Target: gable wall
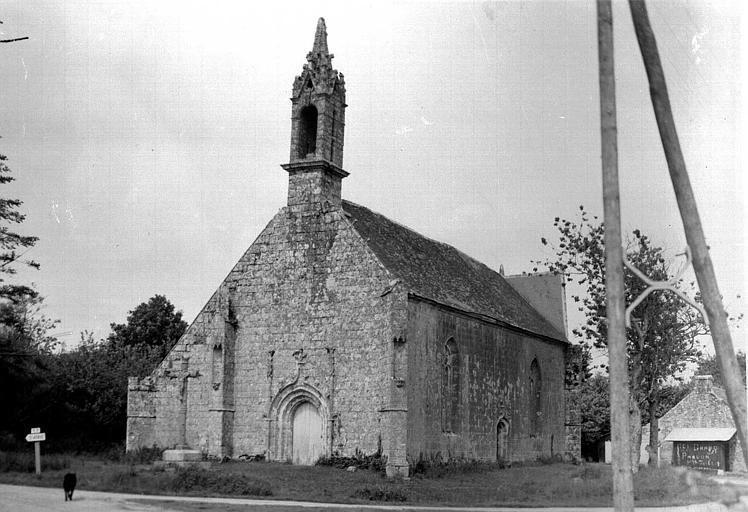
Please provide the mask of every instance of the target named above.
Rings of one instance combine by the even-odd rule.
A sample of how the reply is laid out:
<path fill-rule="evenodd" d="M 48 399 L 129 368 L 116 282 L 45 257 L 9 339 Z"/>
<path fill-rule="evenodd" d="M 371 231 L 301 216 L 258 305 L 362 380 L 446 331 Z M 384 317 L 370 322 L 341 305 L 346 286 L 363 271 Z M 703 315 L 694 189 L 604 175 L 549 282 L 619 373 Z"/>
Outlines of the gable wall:
<path fill-rule="evenodd" d="M 179 443 L 180 401 L 179 387 L 187 372 L 186 414 L 186 444 L 213 455 L 268 454 L 271 458 L 286 457 L 271 409 L 280 392 L 304 385 L 318 391 L 326 411 L 325 422 L 328 450 L 351 454 L 357 448 L 369 453 L 377 450 L 382 434 L 382 412 L 391 401 L 392 338 L 405 329 L 394 312 L 402 296 L 396 293 L 383 294 L 393 280 L 373 256 L 340 210 L 302 209 L 282 209 L 237 264 L 174 349 L 150 378 L 131 386 L 130 408 L 134 417 L 128 420 L 128 449 L 154 443 L 165 448 Z M 189 356 L 188 372 L 179 371 L 181 356 Z"/>
<path fill-rule="evenodd" d="M 408 304 L 408 456 L 414 461 L 421 457 L 428 459 L 434 456 L 488 460 L 495 460 L 497 451 L 497 423 L 503 416 L 509 423 L 509 460 L 533 460 L 540 456 L 563 455 L 565 450 L 564 346 L 525 335 L 418 300 L 410 300 Z M 460 353 L 459 425 L 456 433 L 444 433 L 442 414 L 444 394 L 442 380 L 445 342 L 452 336 Z M 540 430 L 535 434 L 530 413 L 529 373 L 533 357 L 538 360 L 542 377 Z"/>

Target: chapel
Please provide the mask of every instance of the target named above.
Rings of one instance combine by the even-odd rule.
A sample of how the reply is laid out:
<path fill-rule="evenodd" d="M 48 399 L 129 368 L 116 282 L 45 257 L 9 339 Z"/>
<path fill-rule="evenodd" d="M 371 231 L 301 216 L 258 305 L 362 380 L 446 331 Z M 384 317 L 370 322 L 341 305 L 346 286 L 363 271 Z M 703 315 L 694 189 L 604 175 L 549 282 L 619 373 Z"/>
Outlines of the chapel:
<path fill-rule="evenodd" d="M 580 423 L 565 372 L 572 349 L 566 337 L 565 297 L 561 279 L 553 275 L 504 276 L 451 246 L 426 237 L 363 206 L 341 199 L 341 182 L 350 174 L 343 168 L 346 98 L 344 76 L 333 68 L 324 19 L 319 18 L 311 53 L 292 87 L 290 157 L 281 167 L 289 174 L 287 204 L 279 210 L 233 268 L 162 363 L 145 379 L 130 378 L 128 385 L 127 450 L 145 446 L 188 449 L 210 457 L 262 456 L 268 460 L 311 465 L 323 456 L 380 453 L 387 458 L 387 475 L 408 475 L 409 467 L 420 459 L 447 458 L 507 462 L 552 457 L 579 457 Z"/>

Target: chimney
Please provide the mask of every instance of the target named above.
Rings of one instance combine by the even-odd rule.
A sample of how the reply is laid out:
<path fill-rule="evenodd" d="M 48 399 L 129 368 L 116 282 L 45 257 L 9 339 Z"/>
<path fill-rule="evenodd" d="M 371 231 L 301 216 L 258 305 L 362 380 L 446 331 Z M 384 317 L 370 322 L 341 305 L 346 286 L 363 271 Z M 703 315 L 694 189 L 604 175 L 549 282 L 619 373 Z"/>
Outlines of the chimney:
<path fill-rule="evenodd" d="M 698 375 L 694 377 L 695 381 L 695 390 L 699 393 L 711 393 L 713 386 L 713 375 Z"/>

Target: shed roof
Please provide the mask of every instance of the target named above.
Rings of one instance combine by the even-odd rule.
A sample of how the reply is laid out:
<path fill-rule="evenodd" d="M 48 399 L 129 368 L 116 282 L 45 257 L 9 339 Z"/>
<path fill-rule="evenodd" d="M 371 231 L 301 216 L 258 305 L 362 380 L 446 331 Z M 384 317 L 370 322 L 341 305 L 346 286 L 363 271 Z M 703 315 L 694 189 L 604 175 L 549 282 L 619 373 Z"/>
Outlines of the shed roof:
<path fill-rule="evenodd" d="M 344 200 L 343 209 L 348 215 L 354 227 L 386 268 L 403 282 L 411 293 L 466 312 L 487 316 L 523 330 L 564 342 L 568 342 L 565 337 L 518 293 L 500 274 L 451 246 L 428 238 L 416 232 L 364 207 Z"/>
<path fill-rule="evenodd" d="M 736 428 L 674 428 L 665 439 L 664 442 L 675 441 L 729 441 L 736 433 Z"/>

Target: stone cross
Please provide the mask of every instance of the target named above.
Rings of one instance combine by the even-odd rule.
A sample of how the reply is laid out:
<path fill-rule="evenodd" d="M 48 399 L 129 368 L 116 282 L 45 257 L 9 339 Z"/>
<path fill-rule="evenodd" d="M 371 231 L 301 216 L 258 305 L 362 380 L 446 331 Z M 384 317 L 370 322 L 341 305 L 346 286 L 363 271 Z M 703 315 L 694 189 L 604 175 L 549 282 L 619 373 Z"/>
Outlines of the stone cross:
<path fill-rule="evenodd" d="M 188 378 L 198 378 L 201 374 L 196 370 L 189 372 L 189 357 L 183 355 L 180 362 L 180 368 L 174 377 L 179 378 L 180 382 L 179 399 L 180 401 L 178 422 L 178 430 L 177 434 L 178 442 L 177 448 L 183 449 L 187 447 L 186 442 L 187 401 Z"/>

